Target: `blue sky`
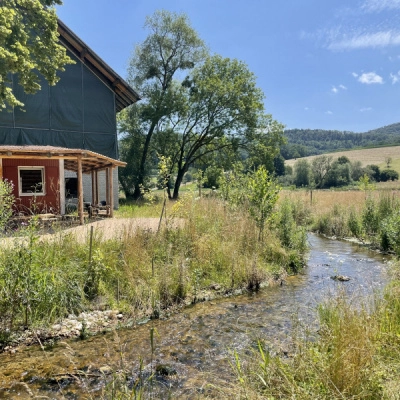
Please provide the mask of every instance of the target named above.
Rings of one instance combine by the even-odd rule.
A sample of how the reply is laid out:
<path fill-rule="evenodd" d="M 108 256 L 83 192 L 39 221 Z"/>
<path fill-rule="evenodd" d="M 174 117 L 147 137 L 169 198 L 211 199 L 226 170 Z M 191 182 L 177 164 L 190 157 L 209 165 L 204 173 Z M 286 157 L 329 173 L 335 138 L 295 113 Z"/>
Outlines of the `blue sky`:
<path fill-rule="evenodd" d="M 332 129 L 362 132 L 400 121 L 400 0 L 285 0 L 279 1 L 249 0 L 64 0 L 64 5 L 57 8 L 58 16 L 66 24 L 122 77 L 126 78 L 128 62 L 135 45 L 146 39 L 147 33 L 144 27 L 145 17 L 161 9 L 187 14 L 193 27 L 208 46 L 211 52 L 244 61 L 256 76 L 258 85 L 265 93 L 265 110 L 288 128 Z"/>

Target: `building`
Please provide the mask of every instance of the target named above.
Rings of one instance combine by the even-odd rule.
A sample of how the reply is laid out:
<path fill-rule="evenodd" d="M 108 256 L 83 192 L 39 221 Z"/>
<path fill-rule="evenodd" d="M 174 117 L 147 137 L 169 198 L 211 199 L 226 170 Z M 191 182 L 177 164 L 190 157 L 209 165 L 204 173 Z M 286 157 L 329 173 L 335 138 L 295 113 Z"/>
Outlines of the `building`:
<path fill-rule="evenodd" d="M 66 210 L 66 198 L 75 196 L 78 200 L 78 213 L 83 224 L 83 206 L 84 200 L 97 205 L 103 199 L 113 210 L 118 194 L 117 168 L 126 165 L 118 160 L 118 149 L 116 119 L 116 113 L 139 100 L 138 94 L 94 52 L 64 24 L 59 20 L 60 42 L 66 47 L 68 55 L 77 63 L 65 66 L 65 72 L 59 72 L 60 80 L 55 86 L 51 86 L 43 79 L 41 83 L 41 90 L 33 95 L 26 94 L 18 84 L 18 78 L 15 74 L 11 77 L 14 94 L 25 104 L 24 109 L 14 108 L 13 112 L 0 111 L 0 178 L 13 181 L 17 208 L 19 212 L 50 212 L 64 214 Z M 88 176 L 89 190 L 84 194 L 83 173 Z M 104 199 L 99 198 L 103 185 Z"/>

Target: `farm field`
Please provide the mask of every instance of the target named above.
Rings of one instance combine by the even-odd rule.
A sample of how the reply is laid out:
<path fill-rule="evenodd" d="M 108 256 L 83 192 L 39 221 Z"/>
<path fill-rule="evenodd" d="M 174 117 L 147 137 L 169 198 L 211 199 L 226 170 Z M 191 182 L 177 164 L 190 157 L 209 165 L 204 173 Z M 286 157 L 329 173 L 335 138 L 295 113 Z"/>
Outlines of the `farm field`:
<path fill-rule="evenodd" d="M 349 158 L 350 161 L 361 161 L 363 167 L 371 164 L 378 165 L 381 169 L 386 167 L 385 158 L 390 157 L 392 158 L 391 168 L 396 170 L 396 171 L 400 172 L 400 146 L 391 146 L 389 147 L 381 147 L 377 148 L 365 149 L 352 150 L 329 153 L 325 154 L 325 155 L 334 157 L 332 159 L 336 159 L 341 156 L 345 156 Z M 294 167 L 293 166 L 298 159 L 291 159 L 285 161 L 285 165 Z M 306 159 L 310 161 L 319 156 L 308 156 L 301 159 Z"/>

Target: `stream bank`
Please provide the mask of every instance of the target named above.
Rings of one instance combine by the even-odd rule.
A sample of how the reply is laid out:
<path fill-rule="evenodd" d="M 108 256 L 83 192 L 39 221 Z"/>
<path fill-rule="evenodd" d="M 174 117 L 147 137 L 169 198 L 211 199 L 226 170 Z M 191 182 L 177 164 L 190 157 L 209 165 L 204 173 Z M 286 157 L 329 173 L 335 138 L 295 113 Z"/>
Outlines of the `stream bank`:
<path fill-rule="evenodd" d="M 315 332 L 318 328 L 316 321 L 316 306 L 321 302 L 334 297 L 345 291 L 355 304 L 368 301 L 374 293 L 382 290 L 387 280 L 386 260 L 384 256 L 346 242 L 332 241 L 310 234 L 310 255 L 308 265 L 302 275 L 288 277 L 283 285 L 264 289 L 259 292 L 197 304 L 187 308 L 165 320 L 153 320 L 149 323 L 82 340 L 61 341 L 45 351 L 35 345 L 15 354 L 0 354 L 0 380 L 4 385 L 0 398 L 17 398 L 17 392 L 22 393 L 21 382 L 36 396 L 48 396 L 58 398 L 106 397 L 111 384 L 116 378 L 131 391 L 136 390 L 139 384 L 148 394 L 150 390 L 156 398 L 198 398 L 205 395 L 218 397 L 218 387 L 227 388 L 235 378 L 230 363 L 233 359 L 232 351 L 242 352 L 256 344 L 261 337 L 273 352 L 284 355 L 290 353 L 291 333 L 294 326 L 302 325 Z M 348 282 L 333 281 L 331 275 L 344 275 L 350 278 Z M 149 386 L 149 376 L 155 376 Z"/>

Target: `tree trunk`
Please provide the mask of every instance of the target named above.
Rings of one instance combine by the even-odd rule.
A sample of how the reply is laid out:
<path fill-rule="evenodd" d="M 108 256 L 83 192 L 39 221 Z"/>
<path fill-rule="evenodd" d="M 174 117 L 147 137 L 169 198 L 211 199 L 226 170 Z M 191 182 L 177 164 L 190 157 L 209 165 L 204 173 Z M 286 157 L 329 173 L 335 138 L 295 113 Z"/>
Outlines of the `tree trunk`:
<path fill-rule="evenodd" d="M 183 177 L 186 172 L 187 169 L 184 165 L 184 167 L 178 170 L 178 172 L 175 183 L 174 187 L 173 196 L 172 198 L 174 199 L 178 199 L 179 195 L 179 190 L 183 180 Z"/>
<path fill-rule="evenodd" d="M 153 121 L 150 127 L 144 144 L 143 151 L 139 167 L 139 171 L 137 180 L 135 184 L 134 194 L 133 195 L 135 199 L 137 199 L 141 197 L 140 185 L 143 185 L 145 176 L 145 166 L 152 136 L 153 133 L 156 125 L 156 122 Z"/>

